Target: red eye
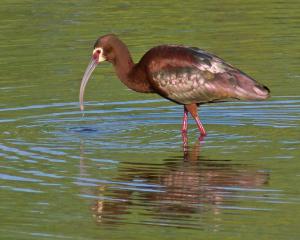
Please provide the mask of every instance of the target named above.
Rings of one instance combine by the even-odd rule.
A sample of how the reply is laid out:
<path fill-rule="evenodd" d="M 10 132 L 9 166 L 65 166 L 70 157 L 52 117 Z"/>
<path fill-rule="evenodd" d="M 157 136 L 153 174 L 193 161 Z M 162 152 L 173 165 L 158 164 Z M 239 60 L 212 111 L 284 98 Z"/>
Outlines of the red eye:
<path fill-rule="evenodd" d="M 101 50 L 96 50 L 93 54 L 93 59 L 98 61 L 99 56 L 101 52 Z"/>

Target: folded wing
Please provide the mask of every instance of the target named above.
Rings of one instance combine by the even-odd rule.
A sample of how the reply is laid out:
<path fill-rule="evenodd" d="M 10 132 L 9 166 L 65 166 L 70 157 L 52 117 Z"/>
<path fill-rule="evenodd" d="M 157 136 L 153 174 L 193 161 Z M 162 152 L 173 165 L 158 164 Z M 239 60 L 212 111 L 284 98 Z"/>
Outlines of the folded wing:
<path fill-rule="evenodd" d="M 266 99 L 269 95 L 269 89 L 236 68 L 226 63 L 220 58 L 201 49 L 181 46 L 162 46 L 151 50 L 155 52 L 157 57 L 153 57 L 148 70 L 151 74 L 153 84 L 158 92 L 163 96 L 175 102 L 183 104 L 197 103 L 201 103 L 226 100 L 231 98 L 245 100 L 259 100 Z"/>

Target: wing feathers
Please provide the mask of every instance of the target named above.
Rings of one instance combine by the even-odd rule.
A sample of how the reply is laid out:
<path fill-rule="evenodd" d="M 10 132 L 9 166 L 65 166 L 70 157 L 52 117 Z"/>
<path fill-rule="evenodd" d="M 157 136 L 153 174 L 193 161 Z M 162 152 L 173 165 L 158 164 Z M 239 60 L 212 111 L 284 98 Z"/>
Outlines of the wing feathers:
<path fill-rule="evenodd" d="M 216 56 L 199 49 L 180 46 L 164 46 L 156 50 L 156 56 L 152 52 L 152 56 L 148 71 L 152 77 L 151 80 L 157 91 L 163 96 L 181 104 L 202 103 L 231 98 L 247 100 L 264 99 L 269 96 L 269 92 L 268 88 L 260 84 L 253 79 Z"/>

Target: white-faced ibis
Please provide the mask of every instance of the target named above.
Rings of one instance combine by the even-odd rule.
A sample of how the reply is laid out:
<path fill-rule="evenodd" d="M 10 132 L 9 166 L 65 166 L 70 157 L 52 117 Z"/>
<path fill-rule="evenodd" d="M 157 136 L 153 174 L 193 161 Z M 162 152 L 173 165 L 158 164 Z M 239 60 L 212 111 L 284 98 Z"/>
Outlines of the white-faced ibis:
<path fill-rule="evenodd" d="M 122 82 L 129 88 L 137 92 L 146 93 L 156 93 L 165 98 L 184 106 L 184 112 L 182 128 L 183 135 L 187 132 L 187 125 L 188 113 L 190 113 L 196 122 L 201 136 L 205 136 L 206 132 L 199 118 L 197 109 L 200 104 L 224 101 L 232 99 L 245 100 L 262 100 L 268 98 L 270 93 L 269 89 L 265 86 L 259 83 L 238 69 L 227 63 L 217 56 L 198 48 L 179 45 L 163 45 L 152 48 L 143 56 L 139 62 L 135 64 L 126 45 L 114 34 L 108 34 L 99 38 L 94 45 L 91 61 L 86 70 L 82 79 L 80 90 L 80 109 L 83 110 L 83 96 L 86 85 L 94 69 L 100 62 L 107 61 L 113 64 L 117 75 Z"/>

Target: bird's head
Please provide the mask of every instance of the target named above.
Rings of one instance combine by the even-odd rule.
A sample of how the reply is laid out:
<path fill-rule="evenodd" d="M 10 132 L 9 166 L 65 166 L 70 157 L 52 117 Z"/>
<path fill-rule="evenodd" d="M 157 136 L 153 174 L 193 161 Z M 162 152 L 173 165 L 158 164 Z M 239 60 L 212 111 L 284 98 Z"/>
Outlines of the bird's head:
<path fill-rule="evenodd" d="M 84 92 L 86 86 L 89 80 L 92 73 L 99 63 L 106 61 L 110 62 L 114 64 L 115 60 L 115 56 L 114 45 L 119 41 L 120 41 L 116 36 L 112 34 L 108 34 L 97 39 L 97 40 L 94 45 L 94 48 L 92 52 L 92 56 L 89 64 L 86 69 L 83 77 L 81 82 L 79 98 L 80 104 L 80 110 L 84 110 L 83 100 Z"/>

